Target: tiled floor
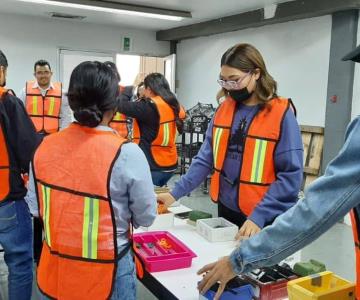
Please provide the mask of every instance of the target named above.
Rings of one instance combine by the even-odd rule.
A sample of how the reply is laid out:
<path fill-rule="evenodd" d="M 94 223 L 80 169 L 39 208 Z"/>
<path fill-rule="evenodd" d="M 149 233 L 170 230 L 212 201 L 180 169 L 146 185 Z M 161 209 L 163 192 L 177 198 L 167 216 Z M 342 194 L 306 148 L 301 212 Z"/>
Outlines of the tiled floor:
<path fill-rule="evenodd" d="M 307 260 L 311 258 L 320 260 L 325 263 L 328 269 L 349 280 L 354 281 L 355 279 L 355 262 L 351 227 L 345 224 L 339 223 L 313 243 L 302 250 L 301 253 L 302 260 Z M 190 197 L 186 197 L 181 200 L 182 204 L 186 205 L 193 209 L 203 210 L 212 213 L 215 217 L 217 214 L 217 210 L 216 205 L 209 200 L 208 195 L 203 194 L 202 190 L 198 190 L 193 192 Z M 150 292 L 144 288 L 140 283 L 138 286 L 138 299 L 143 300 L 150 300 L 155 299 Z M 2 275 L 5 271 L 4 263 L 0 263 L 0 288 L 4 289 L 6 285 L 5 281 L 7 277 Z M 38 300 L 39 299 L 36 288 L 34 288 L 33 297 L 34 300 Z M 4 297 L 0 290 L 0 300 L 5 300 Z"/>

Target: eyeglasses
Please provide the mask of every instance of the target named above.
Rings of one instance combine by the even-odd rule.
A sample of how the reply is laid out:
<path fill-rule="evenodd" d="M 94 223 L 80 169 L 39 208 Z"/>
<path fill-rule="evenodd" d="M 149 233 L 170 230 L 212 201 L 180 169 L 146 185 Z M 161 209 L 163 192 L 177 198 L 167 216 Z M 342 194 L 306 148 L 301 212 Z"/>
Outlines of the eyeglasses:
<path fill-rule="evenodd" d="M 47 75 L 45 76 L 47 76 L 51 74 L 51 72 L 49 71 L 37 71 L 35 74 L 39 76 Z"/>
<path fill-rule="evenodd" d="M 241 89 L 241 84 L 246 77 L 252 73 L 250 70 L 248 73 L 241 78 L 235 81 L 228 81 L 220 79 L 217 80 L 217 81 L 221 87 L 227 90 L 237 90 Z"/>

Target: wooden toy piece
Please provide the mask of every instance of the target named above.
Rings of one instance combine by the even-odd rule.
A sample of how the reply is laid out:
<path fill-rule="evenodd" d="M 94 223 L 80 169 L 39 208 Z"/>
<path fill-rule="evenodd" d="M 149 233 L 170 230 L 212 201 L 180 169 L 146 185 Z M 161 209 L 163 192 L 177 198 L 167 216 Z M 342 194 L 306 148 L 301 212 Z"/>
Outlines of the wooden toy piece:
<path fill-rule="evenodd" d="M 164 204 L 160 203 L 158 203 L 157 211 L 159 215 L 162 214 L 168 213 L 169 212 Z"/>
<path fill-rule="evenodd" d="M 171 190 L 167 187 L 155 187 L 154 190 L 156 194 L 165 193 L 167 193 Z"/>
<path fill-rule="evenodd" d="M 162 238 L 161 240 L 157 242 L 159 246 L 160 246 L 164 249 L 166 250 L 171 249 L 172 249 L 172 246 L 166 238 Z"/>
<path fill-rule="evenodd" d="M 194 210 L 189 213 L 189 218 L 190 220 L 195 222 L 199 219 L 205 219 L 212 218 L 212 215 L 208 213 L 201 211 Z"/>
<path fill-rule="evenodd" d="M 308 262 L 299 262 L 294 265 L 294 272 L 300 276 L 302 277 L 326 271 L 326 267 L 323 263 L 316 260 L 310 259 L 310 261 Z"/>

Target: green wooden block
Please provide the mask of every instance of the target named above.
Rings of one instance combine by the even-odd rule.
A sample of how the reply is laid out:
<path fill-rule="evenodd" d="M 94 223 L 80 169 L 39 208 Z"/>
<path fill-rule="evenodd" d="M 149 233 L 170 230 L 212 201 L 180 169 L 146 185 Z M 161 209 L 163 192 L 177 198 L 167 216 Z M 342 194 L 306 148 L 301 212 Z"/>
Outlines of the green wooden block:
<path fill-rule="evenodd" d="M 200 219 L 205 219 L 212 218 L 212 214 L 200 211 L 198 211 L 194 210 L 189 213 L 189 218 L 190 220 L 195 222 Z"/>
<path fill-rule="evenodd" d="M 304 276 L 306 276 L 314 274 L 321 272 L 326 271 L 326 265 L 321 262 L 314 260 L 311 259 L 309 262 L 300 262 L 295 264 L 293 269 L 296 274 L 303 277 Z"/>

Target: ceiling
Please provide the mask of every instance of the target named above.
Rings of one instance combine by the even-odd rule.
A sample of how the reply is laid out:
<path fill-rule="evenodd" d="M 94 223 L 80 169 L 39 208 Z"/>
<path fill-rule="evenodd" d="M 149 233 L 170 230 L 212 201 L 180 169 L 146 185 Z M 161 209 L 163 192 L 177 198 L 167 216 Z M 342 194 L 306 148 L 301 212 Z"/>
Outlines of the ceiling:
<path fill-rule="evenodd" d="M 81 21 L 71 21 L 74 22 L 85 22 L 118 26 L 151 30 L 163 30 L 181 26 L 188 25 L 217 18 L 253 10 L 272 4 L 291 1 L 289 0 L 191 0 L 137 0 L 133 1 L 129 0 L 111 0 L 114 2 L 132 4 L 191 12 L 193 18 L 180 21 L 172 21 L 141 17 L 90 11 L 81 9 L 65 8 L 41 4 L 36 4 L 21 2 L 14 0 L 0 0 L 1 13 L 8 13 L 12 14 L 34 16 L 46 18 L 50 18 L 49 13 L 52 12 L 69 14 L 83 16 L 87 17 Z"/>

